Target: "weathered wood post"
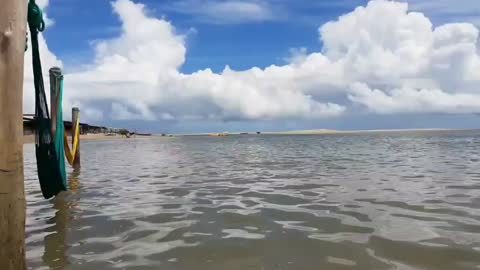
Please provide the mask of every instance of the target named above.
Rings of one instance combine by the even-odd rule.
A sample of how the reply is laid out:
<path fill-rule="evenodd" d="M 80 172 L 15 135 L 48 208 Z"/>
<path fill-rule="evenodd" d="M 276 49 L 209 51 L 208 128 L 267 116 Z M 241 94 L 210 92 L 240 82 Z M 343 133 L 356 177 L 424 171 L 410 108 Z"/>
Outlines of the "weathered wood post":
<path fill-rule="evenodd" d="M 26 209 L 24 189 L 23 156 L 23 120 L 22 116 L 23 110 L 23 80 L 27 9 L 27 2 L 15 0 L 2 0 L 0 11 L 0 269 L 10 270 L 25 269 L 25 221 Z"/>
<path fill-rule="evenodd" d="M 73 107 L 72 110 L 72 141 L 76 140 L 75 139 L 75 132 L 77 128 L 79 129 L 81 128 L 79 124 L 77 127 L 77 119 L 78 121 L 80 111 L 79 108 L 75 107 Z M 73 167 L 76 169 L 80 168 L 80 136 L 78 139 L 78 144 L 74 159 L 74 162 Z"/>
<path fill-rule="evenodd" d="M 60 100 L 59 101 L 60 85 L 60 81 L 63 77 L 61 69 L 57 67 L 53 67 L 49 70 L 50 82 L 50 108 L 51 126 L 53 139 L 55 140 L 56 136 L 57 120 L 58 107 Z"/>

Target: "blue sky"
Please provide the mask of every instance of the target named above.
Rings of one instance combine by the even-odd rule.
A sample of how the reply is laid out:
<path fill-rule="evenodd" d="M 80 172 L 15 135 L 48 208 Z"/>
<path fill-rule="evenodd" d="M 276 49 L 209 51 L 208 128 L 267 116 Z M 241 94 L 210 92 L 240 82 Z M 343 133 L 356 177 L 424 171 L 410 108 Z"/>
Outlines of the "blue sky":
<path fill-rule="evenodd" d="M 171 1 L 157 1 L 147 0 L 141 2 L 148 6 L 151 14 L 157 17 L 164 17 L 173 23 L 179 33 L 188 35 L 187 45 L 188 49 L 187 60 L 181 70 L 185 72 L 192 72 L 209 67 L 219 72 L 227 65 L 239 70 L 248 69 L 254 66 L 265 67 L 274 64 L 285 64 L 284 58 L 288 56 L 291 48 L 305 47 L 311 50 L 321 50 L 321 44 L 316 33 L 319 26 L 325 22 L 336 18 L 340 15 L 351 10 L 364 1 L 351 0 L 329 2 L 343 2 L 334 4 L 311 4 L 312 1 L 279 1 L 284 9 L 290 13 L 277 18 L 268 18 L 257 20 L 248 19 L 235 21 L 226 21 L 174 9 L 175 3 L 179 0 Z M 117 36 L 121 32 L 118 16 L 112 12 L 110 1 L 51 0 L 48 9 L 48 15 L 56 20 L 55 27 L 45 33 L 51 49 L 64 61 L 68 68 L 74 68 L 79 64 L 89 63 L 94 56 L 91 46 L 91 41 Z M 79 20 L 71 19 L 78 16 Z"/>
<path fill-rule="evenodd" d="M 284 57 L 288 56 L 290 49 L 304 47 L 311 51 L 318 51 L 323 47 L 316 34 L 319 26 L 344 14 L 351 11 L 358 6 L 367 4 L 368 0 L 283 0 L 271 1 L 272 5 L 278 5 L 279 17 L 254 20 L 249 18 L 230 21 L 198 14 L 191 11 L 177 9 L 179 0 L 146 0 L 140 2 L 146 4 L 153 16 L 164 17 L 175 25 L 179 33 L 188 35 L 188 58 L 181 70 L 185 72 L 192 72 L 209 67 L 219 72 L 227 65 L 239 70 L 248 69 L 254 66 L 265 67 L 274 64 L 284 64 Z M 105 0 L 92 1 L 72 0 L 51 0 L 48 9 L 49 16 L 56 21 L 54 28 L 45 34 L 51 48 L 70 68 L 90 62 L 94 56 L 91 46 L 91 41 L 112 37 L 120 33 L 120 23 L 118 17 L 112 12 L 111 1 Z M 435 6 L 436 0 L 409 1 L 419 6 L 418 10 L 426 13 L 436 24 L 459 20 L 480 22 L 479 8 L 471 10 L 469 5 L 475 1 L 468 0 L 453 1 Z M 460 10 L 456 12 L 449 11 L 454 5 Z M 187 3 L 196 1 L 185 1 L 185 9 L 189 9 Z M 227 2 L 225 1 L 210 1 L 214 2 Z"/>
<path fill-rule="evenodd" d="M 325 38 L 319 38 L 319 27 L 330 21 L 336 21 L 338 17 L 353 11 L 357 6 L 366 6 L 368 1 L 360 0 L 311 1 L 307 0 L 256 0 L 244 1 L 222 0 L 144 0 L 133 2 L 143 4 L 145 16 L 171 23 L 175 36 L 184 36 L 185 60 L 176 70 L 181 74 L 191 74 L 200 70 L 211 69 L 214 74 L 221 74 L 227 65 L 234 71 L 249 71 L 253 66 L 263 70 L 272 65 L 283 66 L 292 64 L 292 52 L 301 50 L 304 56 L 321 52 L 328 56 L 323 43 Z M 253 116 L 248 113 L 231 112 L 214 101 L 212 107 L 219 107 L 220 117 L 200 117 L 195 120 L 183 120 L 175 114 L 177 110 L 151 103 L 136 105 L 128 102 L 122 103 L 133 114 L 144 105 L 156 115 L 166 113 L 169 117 L 126 117 L 122 119 L 107 117 L 92 117 L 91 121 L 108 125 L 121 125 L 156 132 L 201 132 L 231 130 L 281 130 L 327 128 L 350 129 L 445 127 L 468 128 L 480 127 L 480 119 L 476 114 L 476 105 L 465 104 L 474 108 L 465 112 L 441 108 L 427 111 L 406 109 L 385 113 L 374 108 L 362 109 L 358 104 L 344 105 L 358 99 L 351 98 L 351 94 L 327 94 L 327 99 L 323 103 L 332 102 L 346 108 L 347 113 L 334 117 L 311 118 L 300 115 L 272 116 L 270 112 Z M 65 73 L 83 72 L 99 60 L 95 49 L 96 44 L 118 38 L 123 35 L 122 16 L 113 10 L 111 1 L 50 0 L 47 10 L 48 17 L 55 22 L 44 34 L 49 50 L 62 61 Z M 453 22 L 467 22 L 477 26 L 480 22 L 480 11 L 475 1 L 464 0 L 454 1 L 446 0 L 432 1 L 410 0 L 410 11 L 421 11 L 436 26 Z M 326 98 L 323 92 L 318 93 L 306 89 L 307 96 Z M 96 105 L 95 111 L 108 107 L 109 100 L 105 98 L 103 105 Z M 442 88 L 443 82 L 434 85 L 445 93 L 451 93 L 451 90 Z M 78 99 L 80 104 L 93 104 L 97 102 Z M 365 83 L 372 88 L 378 84 L 365 79 Z M 393 83 L 384 93 L 398 86 Z M 177 105 L 186 106 L 186 101 L 179 101 Z M 463 94 L 472 94 L 468 88 Z M 431 108 L 440 108 L 434 103 Z M 73 97 L 73 105 L 77 102 Z"/>

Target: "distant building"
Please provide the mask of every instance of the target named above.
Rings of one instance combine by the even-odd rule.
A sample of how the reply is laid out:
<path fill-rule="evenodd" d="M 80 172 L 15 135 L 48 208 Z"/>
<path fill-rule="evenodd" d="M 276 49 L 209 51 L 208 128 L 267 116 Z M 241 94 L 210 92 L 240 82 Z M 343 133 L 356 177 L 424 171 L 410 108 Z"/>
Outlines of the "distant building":
<path fill-rule="evenodd" d="M 90 125 L 85 123 L 80 123 L 80 134 L 88 134 L 113 133 L 117 133 L 113 130 L 115 129 L 110 129 L 106 127 Z M 24 115 L 23 120 L 23 125 L 24 135 L 31 135 L 35 134 L 35 120 L 33 116 L 31 115 Z M 72 126 L 73 126 L 71 121 L 64 121 L 65 131 L 68 135 L 72 133 Z"/>

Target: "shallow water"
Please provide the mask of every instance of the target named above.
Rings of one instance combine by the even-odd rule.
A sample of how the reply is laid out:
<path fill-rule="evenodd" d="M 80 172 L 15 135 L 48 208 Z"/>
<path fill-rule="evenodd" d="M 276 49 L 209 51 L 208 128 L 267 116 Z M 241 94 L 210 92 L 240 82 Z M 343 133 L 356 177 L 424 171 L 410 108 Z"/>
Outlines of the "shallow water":
<path fill-rule="evenodd" d="M 313 269 L 480 269 L 480 132 L 444 132 L 435 134 L 415 133 L 320 136 L 265 136 L 157 138 L 120 141 L 86 141 L 82 143 L 82 171 L 69 173 L 70 191 L 52 200 L 43 200 L 37 178 L 33 145 L 25 145 L 25 167 L 27 202 L 27 261 L 30 269 Z"/>

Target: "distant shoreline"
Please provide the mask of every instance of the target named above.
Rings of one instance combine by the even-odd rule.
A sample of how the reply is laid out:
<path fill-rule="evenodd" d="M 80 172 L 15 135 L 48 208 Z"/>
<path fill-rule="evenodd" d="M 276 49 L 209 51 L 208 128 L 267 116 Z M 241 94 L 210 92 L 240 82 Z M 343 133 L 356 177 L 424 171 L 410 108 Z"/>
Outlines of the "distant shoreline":
<path fill-rule="evenodd" d="M 304 134 L 309 135 L 336 134 L 352 134 L 375 133 L 408 133 L 417 132 L 422 133 L 445 132 L 457 132 L 468 131 L 470 130 L 456 129 L 442 129 L 438 128 L 436 129 L 430 128 L 432 129 L 394 129 L 360 130 L 328 130 L 324 129 L 318 130 L 310 130 L 290 131 L 284 132 L 264 133 L 267 134 L 276 134 L 283 135 L 285 134 L 300 135 Z"/>
<path fill-rule="evenodd" d="M 87 134 L 85 135 L 80 135 L 80 141 L 104 140 L 130 140 L 138 138 L 147 138 L 151 136 L 148 136 L 136 135 L 136 137 L 127 138 L 120 135 L 118 135 L 108 136 L 104 134 Z M 23 138 L 23 143 L 26 144 L 31 144 L 35 143 L 35 135 L 24 135 Z M 68 136 L 69 138 L 70 140 L 70 136 Z"/>
<path fill-rule="evenodd" d="M 437 129 L 389 129 L 367 130 L 330 130 L 326 129 L 312 130 L 303 130 L 279 132 L 263 132 L 259 134 L 255 132 L 243 132 L 229 133 L 226 137 L 233 136 L 260 136 L 264 135 L 273 136 L 299 136 L 304 135 L 308 136 L 335 135 L 351 135 L 374 134 L 379 134 L 384 133 L 388 134 L 401 133 L 448 133 L 469 132 L 480 131 L 480 129 L 445 129 L 439 128 Z M 182 137 L 224 137 L 226 136 L 218 136 L 217 133 L 194 133 L 190 134 L 173 134 L 166 136 L 162 136 L 162 134 L 154 134 L 146 136 L 136 134 L 136 137 L 127 138 L 119 135 L 109 136 L 102 134 L 91 134 L 81 135 L 81 141 L 110 140 L 131 140 L 137 138 L 159 138 Z M 35 135 L 23 135 L 23 144 L 30 144 L 35 143 Z"/>
<path fill-rule="evenodd" d="M 300 130 L 296 131 L 274 132 L 261 132 L 259 135 L 255 132 L 244 132 L 228 133 L 229 136 L 242 136 L 253 135 L 257 136 L 264 135 L 344 135 L 365 134 L 388 133 L 427 133 L 450 132 L 461 132 L 476 131 L 480 129 L 456 129 L 434 128 L 428 129 L 389 129 L 367 130 L 330 130 L 326 129 L 312 130 Z M 196 134 L 177 134 L 174 136 L 211 136 L 217 133 L 200 133 Z"/>

